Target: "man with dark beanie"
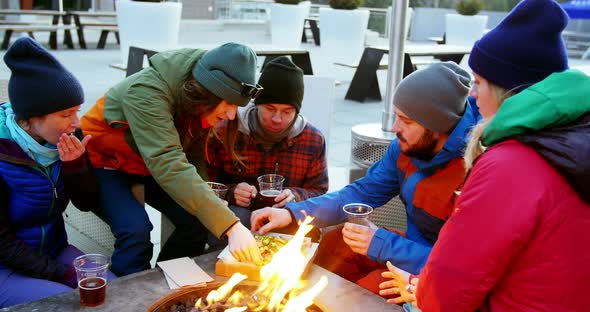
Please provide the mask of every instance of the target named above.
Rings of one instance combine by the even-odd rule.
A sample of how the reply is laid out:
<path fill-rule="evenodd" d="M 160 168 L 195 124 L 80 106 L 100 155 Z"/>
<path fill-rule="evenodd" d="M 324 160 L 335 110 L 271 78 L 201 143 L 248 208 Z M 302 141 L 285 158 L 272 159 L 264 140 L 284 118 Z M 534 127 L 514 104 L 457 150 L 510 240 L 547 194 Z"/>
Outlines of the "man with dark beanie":
<path fill-rule="evenodd" d="M 78 80 L 55 57 L 31 38 L 21 38 L 16 41 L 4 55 L 4 61 L 11 72 L 8 89 L 10 102 L 0 105 L 0 308 L 27 302 L 69 291 L 78 286 L 73 260 L 84 253 L 68 243 L 62 214 L 71 199 L 78 209 L 86 211 L 97 208 L 99 186 L 85 154 L 85 147 L 91 136 L 82 137 L 77 114 L 84 101 L 84 93 Z"/>
<path fill-rule="evenodd" d="M 250 211 L 266 207 L 259 199 L 257 177 L 266 174 L 278 174 L 284 177 L 284 187 L 282 193 L 275 197 L 273 207 L 284 207 L 287 202 L 300 201 L 323 194 L 328 190 L 328 178 L 325 141 L 322 133 L 300 114 L 304 91 L 303 72 L 287 57 L 282 56 L 274 59 L 266 64 L 258 82 L 264 89 L 254 102 L 239 111 L 240 119 L 239 134 L 236 144 L 236 149 L 242 157 L 242 162 L 231 162 L 227 154 L 221 147 L 222 142 L 216 138 L 209 144 L 208 154 L 209 163 L 208 170 L 210 180 L 226 184 L 230 186 L 226 199 L 244 224 L 250 224 Z M 228 125 L 223 124 L 215 129 L 217 137 L 222 137 Z"/>
<path fill-rule="evenodd" d="M 394 101 L 397 118 L 392 129 L 398 137 L 392 142 L 382 159 L 369 168 L 366 176 L 338 191 L 297 203 L 288 203 L 285 209 L 264 209 L 253 212 L 252 228 L 262 233 L 302 220 L 305 214 L 315 217 L 314 226 L 323 227 L 343 223 L 347 219 L 342 207 L 349 203 L 361 203 L 380 208 L 398 194 L 406 206 L 407 220 L 407 232 L 401 233 L 377 227 L 372 224 L 364 225 L 345 223 L 344 227 L 329 232 L 323 237 L 315 262 L 331 271 L 378 294 L 382 271 L 386 270 L 385 261 L 390 261 L 410 273 L 418 273 L 425 263 L 442 226 L 453 211 L 455 196 L 465 177 L 462 155 L 468 133 L 479 117 L 474 104 L 467 101 L 467 96 L 471 83 L 469 74 L 455 63 L 447 62 L 433 64 L 406 77 L 395 90 Z"/>

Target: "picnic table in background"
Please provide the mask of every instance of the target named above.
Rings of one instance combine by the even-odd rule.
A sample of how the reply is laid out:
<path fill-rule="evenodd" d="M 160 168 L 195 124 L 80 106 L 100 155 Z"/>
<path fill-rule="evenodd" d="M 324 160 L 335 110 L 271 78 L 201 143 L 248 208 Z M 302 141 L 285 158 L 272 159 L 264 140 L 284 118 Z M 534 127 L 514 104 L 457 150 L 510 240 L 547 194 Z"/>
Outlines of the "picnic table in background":
<path fill-rule="evenodd" d="M 87 48 L 84 34 L 84 29 L 92 29 L 101 31 L 100 37 L 97 45 L 97 49 L 104 49 L 109 32 L 114 32 L 118 44 L 120 43 L 117 23 L 116 18 L 116 12 L 112 12 L 108 11 L 102 12 L 76 11 L 68 11 L 63 18 L 65 24 L 71 24 L 72 18 L 76 27 L 80 48 L 85 49 Z"/>
<path fill-rule="evenodd" d="M 265 60 L 262 67 L 274 58 L 285 55 L 290 57 L 295 64 L 302 69 L 305 75 L 313 75 L 313 72 L 309 52 L 304 49 L 285 49 L 268 46 L 258 46 L 252 45 L 251 48 L 256 52 L 257 56 L 265 56 Z M 129 49 L 128 60 L 126 70 L 126 76 L 131 75 L 141 70 L 143 67 L 144 56 L 150 57 L 160 51 L 166 50 L 155 47 L 135 47 L 131 46 Z M 208 49 L 214 47 L 196 46 L 190 46 L 196 48 Z M 176 48 L 187 48 L 187 46 L 180 46 Z"/>
<path fill-rule="evenodd" d="M 64 24 L 59 24 L 59 18 L 65 16 L 65 12 L 49 10 L 20 10 L 2 9 L 0 12 L 0 16 L 14 16 L 18 15 L 43 16 L 52 16 L 51 23 L 13 21 L 3 21 L 0 25 L 0 30 L 4 30 L 4 36 L 2 44 L 0 47 L 2 49 L 7 49 L 10 43 L 11 36 L 15 32 L 27 32 L 33 39 L 34 37 L 33 32 L 50 32 L 49 45 L 52 49 L 57 49 L 57 30 L 64 30 L 64 43 L 68 48 L 72 49 L 74 48 L 70 32 L 70 30 L 76 29 L 76 26 Z"/>
<path fill-rule="evenodd" d="M 388 64 L 380 64 L 384 54 L 389 53 L 389 46 L 371 46 L 365 48 L 362 56 L 357 66 L 351 65 L 347 65 L 350 67 L 357 67 L 345 97 L 345 99 L 361 102 L 368 98 L 374 99 L 379 101 L 382 99 L 377 78 L 377 70 L 387 68 Z M 459 64 L 465 55 L 470 53 L 472 47 L 442 44 L 418 44 L 406 43 L 404 53 L 403 78 L 416 70 L 416 63 L 413 62 L 412 57 L 423 56 L 430 56 L 439 61 L 453 61 Z"/>

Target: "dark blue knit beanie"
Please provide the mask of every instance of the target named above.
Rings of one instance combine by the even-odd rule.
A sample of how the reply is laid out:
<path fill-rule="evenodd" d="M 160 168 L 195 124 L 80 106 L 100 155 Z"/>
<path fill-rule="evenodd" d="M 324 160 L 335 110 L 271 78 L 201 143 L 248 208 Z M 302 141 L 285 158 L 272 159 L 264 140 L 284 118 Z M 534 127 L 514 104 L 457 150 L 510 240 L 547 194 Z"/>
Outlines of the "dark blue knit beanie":
<path fill-rule="evenodd" d="M 56 59 L 44 48 L 31 38 L 23 37 L 14 42 L 4 56 L 4 61 L 12 73 L 9 80 L 8 90 L 10 103 L 17 117 L 25 119 L 32 117 L 42 116 L 83 104 L 84 100 L 83 90 L 78 80 Z"/>
<path fill-rule="evenodd" d="M 484 78 L 501 87 L 518 92 L 544 79 L 551 74 L 568 69 L 568 61 L 566 49 L 561 33 L 568 23 L 567 15 L 557 2 L 550 0 L 524 0 L 517 5 L 501 23 L 476 42 L 470 54 L 469 65 L 473 71 Z"/>

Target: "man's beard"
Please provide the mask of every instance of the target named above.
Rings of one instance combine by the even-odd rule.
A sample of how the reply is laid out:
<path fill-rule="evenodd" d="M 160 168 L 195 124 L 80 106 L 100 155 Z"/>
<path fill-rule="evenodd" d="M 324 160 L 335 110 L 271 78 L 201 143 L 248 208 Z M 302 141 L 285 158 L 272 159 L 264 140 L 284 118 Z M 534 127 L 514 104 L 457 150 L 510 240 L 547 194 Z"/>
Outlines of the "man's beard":
<path fill-rule="evenodd" d="M 410 145 L 404 152 L 402 149 L 402 153 L 410 157 L 416 158 L 422 160 L 429 160 L 433 158 L 436 154 L 435 149 L 437 147 L 439 140 L 434 138 L 434 132 L 430 130 L 426 129 L 424 133 L 420 139 L 416 144 Z M 407 144 L 406 140 L 398 134 L 395 135 L 401 140 Z"/>

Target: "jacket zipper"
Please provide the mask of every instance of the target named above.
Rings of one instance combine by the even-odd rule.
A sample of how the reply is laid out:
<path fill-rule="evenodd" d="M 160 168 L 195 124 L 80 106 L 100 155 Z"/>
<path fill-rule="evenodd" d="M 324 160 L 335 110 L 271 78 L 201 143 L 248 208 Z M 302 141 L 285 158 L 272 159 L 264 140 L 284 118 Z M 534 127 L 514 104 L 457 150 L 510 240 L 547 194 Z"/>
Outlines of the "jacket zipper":
<path fill-rule="evenodd" d="M 57 188 L 56 184 L 53 179 L 51 172 L 55 168 L 55 164 L 48 168 L 42 167 L 34 167 L 32 168 L 40 172 L 47 177 L 51 184 L 53 192 L 51 203 L 47 216 L 50 216 L 54 208 L 55 204 L 55 200 L 58 199 Z M 45 225 L 41 225 L 41 241 L 39 249 L 39 254 L 42 255 L 43 253 L 45 239 L 46 233 Z M 60 173 L 62 168 L 58 166 L 56 178 L 59 178 Z"/>

